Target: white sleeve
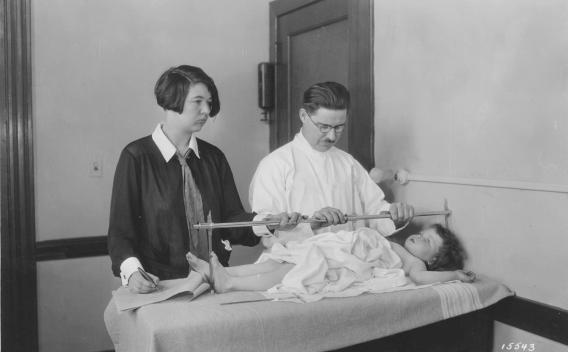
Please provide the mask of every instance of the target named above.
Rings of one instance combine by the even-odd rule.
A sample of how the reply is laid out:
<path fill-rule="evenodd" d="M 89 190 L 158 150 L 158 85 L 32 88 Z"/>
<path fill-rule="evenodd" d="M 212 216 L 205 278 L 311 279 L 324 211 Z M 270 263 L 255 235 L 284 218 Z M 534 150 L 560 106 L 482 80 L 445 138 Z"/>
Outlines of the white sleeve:
<path fill-rule="evenodd" d="M 270 154 L 261 161 L 253 177 L 249 190 L 249 200 L 252 210 L 258 214 L 257 217 L 262 218 L 269 214 L 278 214 L 284 212 L 289 213 L 298 209 L 290 209 L 287 199 L 286 192 L 287 176 L 291 169 L 290 165 L 286 162 L 286 158 L 281 155 Z M 265 226 L 252 227 L 255 234 L 262 236 L 274 236 Z M 283 236 L 283 238 L 287 237 L 284 231 L 275 230 L 274 234 L 277 237 Z M 294 230 L 286 232 L 295 233 L 304 226 L 298 225 Z M 310 227 L 309 232 L 313 234 Z"/>
<path fill-rule="evenodd" d="M 253 231 L 256 236 L 262 237 L 267 236 L 271 236 L 272 234 L 267 227 L 268 226 L 263 225 L 259 225 L 257 226 L 252 226 Z M 265 218 L 267 214 L 257 214 L 253 219 L 253 221 L 261 221 Z"/>
<path fill-rule="evenodd" d="M 371 215 L 378 214 L 384 211 L 389 211 L 390 203 L 386 201 L 384 193 L 376 183 L 371 178 L 366 170 L 355 160 L 354 171 L 355 180 L 362 203 L 364 214 L 362 215 Z M 394 222 L 390 219 L 374 219 L 369 221 L 368 226 L 376 230 L 384 236 L 389 236 L 394 233 L 396 228 Z"/>
<path fill-rule="evenodd" d="M 142 266 L 138 258 L 134 257 L 129 257 L 122 262 L 120 266 L 121 273 L 120 274 L 122 284 L 125 288 L 128 284 L 129 279 L 132 274 L 137 271 L 139 267 L 142 268 Z"/>
<path fill-rule="evenodd" d="M 286 192 L 285 188 L 286 184 L 286 167 L 284 163 L 269 155 L 260 162 L 254 175 L 249 188 L 249 200 L 252 211 L 258 214 L 277 214 L 291 211 L 288 207 L 286 199 Z"/>

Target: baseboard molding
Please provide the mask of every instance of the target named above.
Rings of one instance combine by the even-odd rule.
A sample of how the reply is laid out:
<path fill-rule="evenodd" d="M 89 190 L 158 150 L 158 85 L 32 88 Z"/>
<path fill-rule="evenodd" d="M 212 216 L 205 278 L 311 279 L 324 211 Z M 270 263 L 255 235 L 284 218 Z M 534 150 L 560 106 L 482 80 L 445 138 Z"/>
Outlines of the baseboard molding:
<path fill-rule="evenodd" d="M 94 236 L 90 237 L 85 237 L 64 239 L 41 241 L 37 242 L 35 251 L 36 257 L 36 261 L 41 261 L 65 259 L 78 258 L 108 255 L 107 240 L 107 236 Z"/>
<path fill-rule="evenodd" d="M 568 345 L 568 311 L 564 309 L 528 299 L 516 296 L 504 299 L 495 306 L 494 315 L 494 319 L 498 321 L 506 324 L 566 345 Z"/>

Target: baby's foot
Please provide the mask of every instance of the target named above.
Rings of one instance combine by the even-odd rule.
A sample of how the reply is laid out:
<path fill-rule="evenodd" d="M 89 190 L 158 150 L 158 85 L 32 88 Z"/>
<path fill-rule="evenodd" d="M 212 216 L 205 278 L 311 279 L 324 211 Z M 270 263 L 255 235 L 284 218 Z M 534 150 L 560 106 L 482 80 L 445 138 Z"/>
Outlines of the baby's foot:
<path fill-rule="evenodd" d="M 224 267 L 220 264 L 216 255 L 212 251 L 210 258 L 212 270 L 213 284 L 215 292 L 220 293 L 231 291 L 231 285 L 232 277 L 228 273 Z"/>
<path fill-rule="evenodd" d="M 209 263 L 199 258 L 190 252 L 187 252 L 186 257 L 187 260 L 190 266 L 190 268 L 202 275 L 204 281 L 208 282 L 210 276 Z"/>

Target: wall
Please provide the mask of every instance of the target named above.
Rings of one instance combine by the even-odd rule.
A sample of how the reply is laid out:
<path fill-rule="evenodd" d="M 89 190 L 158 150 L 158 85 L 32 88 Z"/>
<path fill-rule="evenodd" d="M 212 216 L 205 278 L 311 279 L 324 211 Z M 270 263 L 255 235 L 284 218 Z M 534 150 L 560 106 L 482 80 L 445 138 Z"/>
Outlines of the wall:
<path fill-rule="evenodd" d="M 203 1 L 171 0 L 166 1 L 144 0 L 54 0 L 32 2 L 33 87 L 35 147 L 37 241 L 88 236 L 106 235 L 112 179 L 120 151 L 131 140 L 150 134 L 164 114 L 155 103 L 153 92 L 154 84 L 160 73 L 171 66 L 188 63 L 201 67 L 214 78 L 220 92 L 221 113 L 207 124 L 199 136 L 221 148 L 230 162 L 241 197 L 248 208 L 248 186 L 257 163 L 268 151 L 268 126 L 260 121 L 260 112 L 257 107 L 256 72 L 257 63 L 268 59 L 268 0 L 250 0 L 245 3 L 228 0 Z M 111 290 L 119 284 L 111 275 L 108 257 L 95 258 L 40 262 L 38 266 L 39 323 L 41 351 L 93 351 L 109 349 L 111 345 L 103 325 L 102 314 Z M 237 248 L 233 262 L 253 261 L 258 249 L 240 252 Z M 102 177 L 92 177 L 89 172 L 92 161 L 102 164 Z M 82 336 L 83 331 L 89 331 L 91 336 Z"/>
<path fill-rule="evenodd" d="M 2 322 L 1 315 L 1 306 L 0 309 L 0 342 L 1 340 L 1 320 Z M 0 254 L 1 252 L 1 240 L 0 242 Z M 1 274 L 1 265 L 0 263 L 0 276 Z M 1 179 L 1 174 L 0 177 L 0 185 L 2 180 Z M 0 202 L 0 211 L 1 209 L 1 200 Z M 1 285 L 0 287 L 0 296 L 1 294 Z M 1 232 L 1 224 L 0 226 L 0 234 Z M 1 275 L 0 278 L 1 280 Z"/>
<path fill-rule="evenodd" d="M 374 2 L 375 28 L 375 146 L 376 166 L 382 169 L 406 168 L 412 173 L 435 178 L 445 177 L 529 182 L 539 185 L 568 185 L 568 2 L 560 0 L 438 0 L 426 2 L 407 0 L 378 0 Z M 450 225 L 463 239 L 470 254 L 469 268 L 499 280 L 510 286 L 520 296 L 568 309 L 566 270 L 568 263 L 564 252 L 568 245 L 567 192 L 549 192 L 413 182 L 406 186 L 391 185 L 395 197 L 415 204 L 418 209 L 440 209 L 445 198 L 453 212 Z M 496 331 L 496 344 L 523 341 L 530 344 L 533 336 L 517 332 L 503 324 Z M 557 345 L 550 350 L 561 351 Z"/>

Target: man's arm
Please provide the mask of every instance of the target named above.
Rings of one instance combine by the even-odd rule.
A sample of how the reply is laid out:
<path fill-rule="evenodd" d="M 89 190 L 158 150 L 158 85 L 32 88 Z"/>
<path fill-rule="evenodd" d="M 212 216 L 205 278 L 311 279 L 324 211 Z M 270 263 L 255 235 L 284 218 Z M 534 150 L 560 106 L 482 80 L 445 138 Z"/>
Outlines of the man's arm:
<path fill-rule="evenodd" d="M 269 155 L 260 162 L 253 176 L 249 189 L 249 200 L 252 210 L 258 214 L 277 214 L 283 212 L 289 212 L 286 196 L 286 175 L 285 166 L 282 162 L 277 160 Z"/>
<path fill-rule="evenodd" d="M 385 195 L 378 185 L 372 180 L 366 170 L 355 159 L 354 161 L 353 170 L 354 182 L 359 196 L 362 202 L 363 210 L 363 214 L 358 215 L 373 215 L 385 212 L 389 212 L 391 204 L 385 200 Z M 378 219 L 374 220 L 369 220 L 368 226 L 376 230 L 384 236 L 389 236 L 395 231 L 396 227 L 393 221 L 389 219 Z"/>
<path fill-rule="evenodd" d="M 258 214 L 254 219 L 256 221 L 266 220 L 272 214 L 290 213 L 292 210 L 287 206 L 285 186 L 286 182 L 284 165 L 270 155 L 260 162 L 254 174 L 249 187 L 249 200 L 252 210 Z M 269 229 L 265 226 L 254 226 L 253 230 L 257 236 L 272 236 L 275 229 Z"/>
<path fill-rule="evenodd" d="M 385 236 L 388 236 L 394 232 L 396 227 L 402 226 L 409 222 L 414 217 L 414 208 L 406 203 L 390 203 L 385 200 L 384 192 L 380 188 L 373 180 L 365 169 L 355 160 L 354 169 L 354 178 L 363 204 L 365 215 L 370 215 L 382 213 L 390 213 L 392 221 L 385 219 L 370 221 L 370 226 L 376 229 Z"/>

